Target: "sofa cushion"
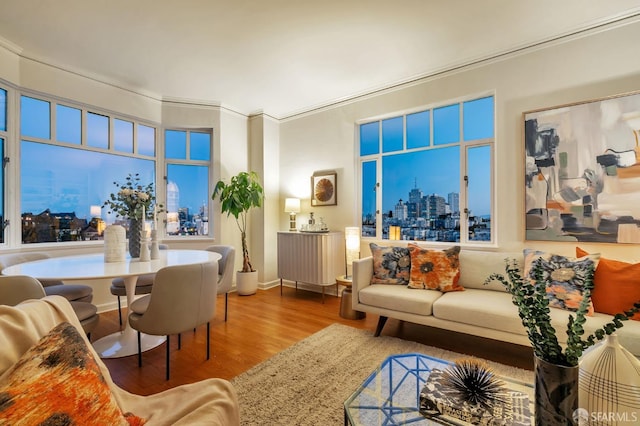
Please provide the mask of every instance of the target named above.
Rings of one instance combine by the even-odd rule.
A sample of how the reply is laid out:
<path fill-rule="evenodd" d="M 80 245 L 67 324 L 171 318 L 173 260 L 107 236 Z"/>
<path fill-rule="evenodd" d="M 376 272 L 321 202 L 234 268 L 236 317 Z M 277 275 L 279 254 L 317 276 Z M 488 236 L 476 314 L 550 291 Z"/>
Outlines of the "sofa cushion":
<path fill-rule="evenodd" d="M 524 249 L 524 268 L 523 277 L 534 284 L 535 280 L 534 262 L 538 262 L 542 272 L 542 279 L 545 283 L 547 296 L 550 306 L 571 311 L 577 311 L 584 294 L 584 286 L 588 280 L 593 280 L 594 274 L 600 255 L 593 254 L 578 258 L 570 257 L 534 250 Z M 593 304 L 590 299 L 586 315 L 592 316 L 594 311 Z"/>
<path fill-rule="evenodd" d="M 523 270 L 523 257 L 522 252 L 494 252 L 482 251 L 462 250 L 459 255 L 460 269 L 460 275 L 459 284 L 466 289 L 471 288 L 507 292 L 504 287 L 499 281 L 492 281 L 484 285 L 484 281 L 491 275 L 495 273 L 505 275 L 506 259 L 515 260 L 521 271 Z"/>
<path fill-rule="evenodd" d="M 371 281 L 372 284 L 396 284 L 405 285 L 409 283 L 410 265 L 411 265 L 409 251 L 406 247 L 384 246 L 379 246 L 374 243 L 370 243 L 370 247 L 373 259 L 373 275 Z"/>
<path fill-rule="evenodd" d="M 491 291 L 476 289 L 465 289 L 465 292 L 450 292 L 445 294 L 433 303 L 433 316 L 437 318 L 507 332 L 519 334 L 525 334 L 525 330 L 520 321 L 517 308 L 512 302 L 511 294 L 505 292 Z"/>
<path fill-rule="evenodd" d="M 0 388 L 0 424 L 108 424 L 112 425 L 143 424 L 143 420 L 135 416 L 123 415 L 102 374 L 99 367 L 76 328 L 64 321 L 54 328 L 37 343 L 28 350 L 3 378 Z"/>
<path fill-rule="evenodd" d="M 409 287 L 415 289 L 421 289 L 438 290 L 444 292 L 465 290 L 458 283 L 460 274 L 459 259 L 460 246 L 455 246 L 445 250 L 426 249 L 410 243 L 408 246 L 411 258 L 411 272 L 410 276 Z"/>
<path fill-rule="evenodd" d="M 601 257 L 595 272 L 594 279 L 594 288 L 591 296 L 595 311 L 613 315 L 629 310 L 635 302 L 640 301 L 640 263 L 630 263 Z M 581 257 L 587 255 L 588 253 L 576 246 L 576 256 Z M 636 313 L 631 319 L 640 321 L 640 313 Z"/>
<path fill-rule="evenodd" d="M 442 293 L 433 291 L 417 291 L 404 286 L 382 284 L 367 286 L 358 292 L 359 302 L 363 304 L 393 311 L 397 311 L 427 316 L 432 314 L 432 306 L 435 300 L 442 296 Z"/>

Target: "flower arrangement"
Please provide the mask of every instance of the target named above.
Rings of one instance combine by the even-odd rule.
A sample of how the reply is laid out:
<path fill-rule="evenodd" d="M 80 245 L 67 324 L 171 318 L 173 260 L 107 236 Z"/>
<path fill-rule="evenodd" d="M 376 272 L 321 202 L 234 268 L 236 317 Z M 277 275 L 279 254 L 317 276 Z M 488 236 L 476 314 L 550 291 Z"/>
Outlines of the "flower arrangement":
<path fill-rule="evenodd" d="M 558 341 L 555 330 L 551 324 L 550 307 L 550 301 L 547 292 L 547 274 L 543 265 L 543 259 L 539 258 L 532 264 L 532 273 L 535 283 L 521 276 L 516 260 L 506 259 L 506 277 L 501 274 L 493 274 L 485 280 L 485 284 L 495 280 L 501 283 L 512 296 L 513 303 L 518 307 L 519 315 L 528 335 L 536 356 L 545 361 L 555 364 L 569 367 L 578 365 L 579 359 L 585 349 L 593 345 L 607 335 L 614 333 L 616 329 L 623 327 L 623 321 L 627 320 L 640 310 L 640 301 L 635 302 L 629 310 L 615 315 L 612 320 L 583 339 L 585 318 L 590 306 L 591 292 L 594 286 L 593 277 L 594 268 L 592 264 L 583 283 L 583 296 L 578 305 L 574 315 L 569 315 L 567 329 L 567 341 L 564 350 Z"/>
<path fill-rule="evenodd" d="M 162 211 L 162 204 L 156 204 L 156 200 L 152 182 L 144 186 L 140 183 L 140 177 L 138 173 L 134 174 L 129 173 L 124 184 L 113 182 L 119 189 L 117 193 L 111 193 L 108 200 L 105 201 L 102 208 L 109 207 L 109 213 L 114 213 L 119 217 L 142 220 L 144 211 L 144 219 L 154 218 L 154 214 L 158 213 Z"/>

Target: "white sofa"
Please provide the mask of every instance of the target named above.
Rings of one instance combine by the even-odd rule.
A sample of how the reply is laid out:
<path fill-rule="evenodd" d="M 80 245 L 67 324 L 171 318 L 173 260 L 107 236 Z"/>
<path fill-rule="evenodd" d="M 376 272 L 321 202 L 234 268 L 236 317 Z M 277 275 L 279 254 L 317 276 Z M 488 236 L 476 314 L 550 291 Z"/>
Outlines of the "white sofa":
<path fill-rule="evenodd" d="M 493 273 L 505 274 L 505 259 L 515 259 L 523 264 L 523 253 L 515 253 L 462 250 L 459 255 L 460 271 L 459 282 L 466 290 L 442 293 L 438 291 L 410 289 L 406 285 L 388 284 L 370 284 L 373 274 L 374 262 L 371 256 L 353 262 L 353 290 L 352 305 L 354 310 L 379 315 L 379 320 L 375 335 L 379 335 L 387 319 L 391 318 L 522 345 L 531 346 L 528 337 L 518 315 L 517 307 L 512 303 L 511 296 L 498 281 L 483 285 L 484 281 Z M 640 356 L 640 321 L 624 321 L 624 326 L 616 332 L 622 345 L 636 356 Z M 570 312 L 563 309 L 551 308 L 552 323 L 562 344 L 566 342 L 566 328 Z M 586 337 L 598 328 L 611 321 L 613 316 L 596 312 L 593 316 L 588 316 L 584 328 Z"/>
<path fill-rule="evenodd" d="M 75 327 L 95 361 L 119 409 L 124 413 L 131 413 L 145 420 L 145 426 L 162 425 L 239 425 L 239 407 L 234 387 L 226 380 L 214 378 L 175 387 L 153 395 L 146 396 L 134 395 L 118 387 L 113 381 L 106 365 L 102 362 L 86 337 L 72 308 L 67 300 L 59 296 L 48 296 L 38 300 L 28 300 L 16 306 L 0 305 L 0 335 L 2 343 L 0 350 L 0 392 L 6 384 L 7 377 L 25 352 L 35 345 L 57 325 L 66 321 Z M 0 424 L 13 424 L 16 419 L 4 410 L 11 404 L 0 404 Z M 47 411 L 51 405 L 57 404 L 56 400 L 40 401 L 36 400 L 39 405 L 34 410 Z M 85 404 L 76 409 L 85 411 L 93 409 Z"/>

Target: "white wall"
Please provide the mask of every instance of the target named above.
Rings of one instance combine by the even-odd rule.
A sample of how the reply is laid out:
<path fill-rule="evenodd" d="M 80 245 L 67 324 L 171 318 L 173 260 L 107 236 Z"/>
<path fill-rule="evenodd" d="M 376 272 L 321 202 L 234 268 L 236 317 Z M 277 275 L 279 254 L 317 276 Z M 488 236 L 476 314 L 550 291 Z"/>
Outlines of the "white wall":
<path fill-rule="evenodd" d="M 640 90 L 640 66 L 637 43 L 640 38 L 640 22 L 571 40 L 503 58 L 488 64 L 475 66 L 340 105 L 284 121 L 280 130 L 280 190 L 282 199 L 296 194 L 297 185 L 307 185 L 314 170 L 333 169 L 338 170 L 338 206 L 312 208 L 317 216 L 323 216 L 331 229 L 340 230 L 347 226 L 360 224 L 356 215 L 355 122 L 361 119 L 405 110 L 469 95 L 495 91 L 496 119 L 496 151 L 497 211 L 493 222 L 498 238 L 498 250 L 508 251 L 531 247 L 573 255 L 576 243 L 532 242 L 524 241 L 524 167 L 523 112 L 531 110 Z M 616 258 L 639 261 L 640 246 L 631 245 L 579 243 L 585 250 Z M 310 193 L 306 193 L 299 219 L 308 214 Z M 287 228 L 288 215 L 280 212 L 280 231 Z M 369 254 L 368 241 L 363 241 L 362 256 Z"/>

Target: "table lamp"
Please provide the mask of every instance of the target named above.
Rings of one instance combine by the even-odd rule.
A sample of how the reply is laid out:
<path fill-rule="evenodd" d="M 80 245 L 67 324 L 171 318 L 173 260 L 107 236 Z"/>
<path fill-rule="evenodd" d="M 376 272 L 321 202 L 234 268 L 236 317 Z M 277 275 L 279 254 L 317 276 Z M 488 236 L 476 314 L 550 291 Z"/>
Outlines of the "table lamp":
<path fill-rule="evenodd" d="M 300 199 L 296 198 L 286 198 L 285 203 L 285 207 L 284 211 L 289 213 L 290 226 L 289 231 L 296 231 L 296 213 L 300 212 Z"/>
<path fill-rule="evenodd" d="M 352 277 L 349 273 L 349 267 L 352 266 L 354 260 L 359 259 L 360 251 L 360 227 L 345 227 L 346 252 L 345 250 L 346 266 L 346 273 L 345 277 L 348 279 Z"/>

